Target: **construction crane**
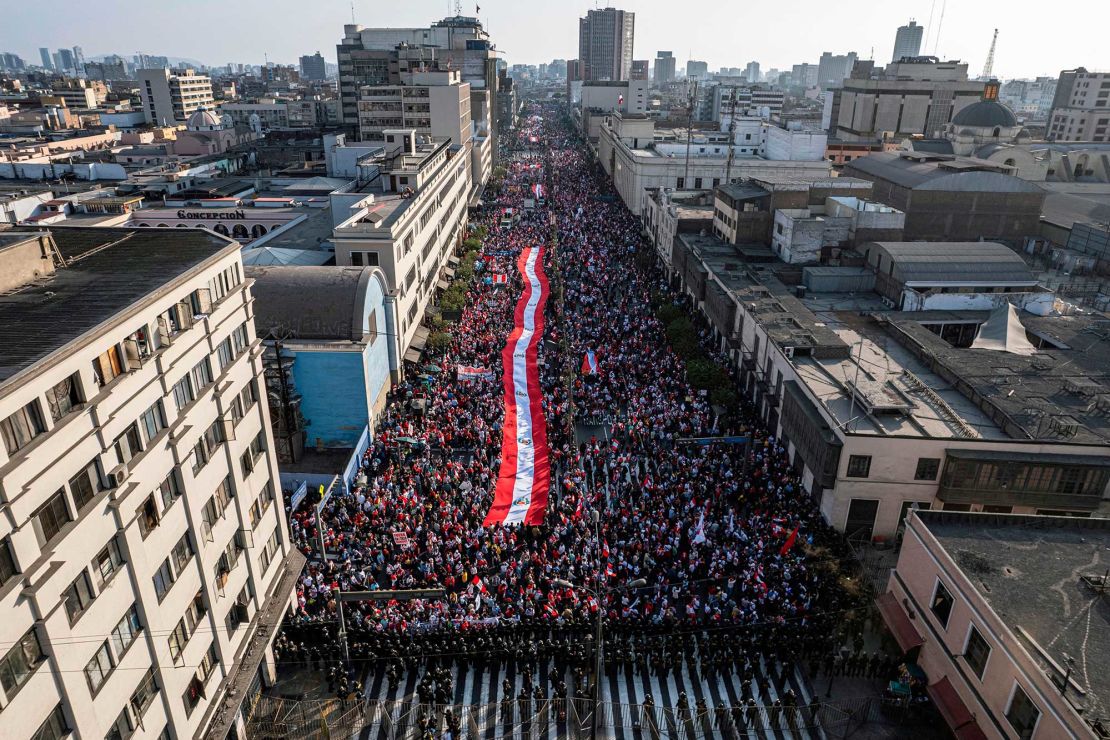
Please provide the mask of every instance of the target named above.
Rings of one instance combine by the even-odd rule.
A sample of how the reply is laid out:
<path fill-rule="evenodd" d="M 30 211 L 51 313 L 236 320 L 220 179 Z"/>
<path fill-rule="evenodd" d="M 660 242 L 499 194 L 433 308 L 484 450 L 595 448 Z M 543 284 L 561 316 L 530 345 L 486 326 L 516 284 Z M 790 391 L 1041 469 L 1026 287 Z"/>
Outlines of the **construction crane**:
<path fill-rule="evenodd" d="M 988 80 L 992 78 L 994 60 L 998 33 L 997 27 L 994 31 L 991 44 L 989 50 L 980 78 L 984 80 Z"/>

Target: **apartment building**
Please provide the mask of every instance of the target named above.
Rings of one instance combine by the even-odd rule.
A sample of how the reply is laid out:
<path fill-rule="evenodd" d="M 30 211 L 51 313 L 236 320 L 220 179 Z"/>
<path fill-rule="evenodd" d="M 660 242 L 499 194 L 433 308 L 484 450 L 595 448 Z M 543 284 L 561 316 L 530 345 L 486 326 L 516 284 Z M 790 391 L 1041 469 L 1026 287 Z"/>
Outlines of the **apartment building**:
<path fill-rule="evenodd" d="M 1110 698 L 1105 677 L 1110 669 L 1110 634 L 1106 595 L 1105 553 L 1110 545 L 1110 522 L 1104 519 L 914 511 L 909 515 L 899 559 L 883 595 L 877 601 L 880 613 L 901 647 L 924 673 L 927 692 L 954 737 L 970 740 L 1008 740 L 1012 738 L 1105 738 Z"/>
<path fill-rule="evenodd" d="M 449 141 L 419 136 L 411 130 L 385 130 L 385 145 L 376 152 L 365 153 L 366 147 L 352 147 L 358 163 L 356 179 L 349 187 L 331 195 L 333 218 L 338 222 L 333 232 L 337 265 L 381 267 L 396 302 L 398 350 L 406 361 L 415 362 L 429 331 L 420 325 L 439 283 L 452 268 L 453 250 L 461 239 L 467 223 L 468 194 L 471 186 L 464 151 Z M 344 157 L 340 147 L 332 156 L 337 159 Z"/>
<path fill-rule="evenodd" d="M 1110 72 L 1091 72 L 1082 67 L 1061 72 L 1055 89 L 1046 137 L 1050 141 L 1110 142 Z"/>
<path fill-rule="evenodd" d="M 74 228 L 0 230 L 0 507 L 0 645 L 0 707 L 5 737 L 51 739 L 65 737 L 224 738 L 242 725 L 241 704 L 273 676 L 272 638 L 292 600 L 303 557 L 289 544 L 262 381 L 261 348 L 253 330 L 251 283 L 244 281 L 239 244 L 202 229 Z"/>
<path fill-rule="evenodd" d="M 173 70 L 162 68 L 137 70 L 136 76 L 146 122 L 167 125 L 186 122 L 193 112 L 202 107 L 214 108 L 211 80 L 208 76 L 197 74 L 193 69 Z"/>

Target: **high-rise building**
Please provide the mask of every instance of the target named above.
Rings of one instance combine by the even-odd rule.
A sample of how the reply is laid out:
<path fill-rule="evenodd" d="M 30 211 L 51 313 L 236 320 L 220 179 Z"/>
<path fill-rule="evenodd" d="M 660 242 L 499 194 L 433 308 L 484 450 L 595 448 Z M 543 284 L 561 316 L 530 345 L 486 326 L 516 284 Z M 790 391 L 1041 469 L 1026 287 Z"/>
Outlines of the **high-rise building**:
<path fill-rule="evenodd" d="M 260 683 L 274 679 L 273 640 L 291 604 L 304 557 L 290 544 L 254 326 L 252 284 L 244 282 L 240 244 L 204 229 L 139 229 L 72 227 L 45 233 L 41 228 L 5 231 L 0 267 L 0 337 L 5 359 L 0 375 L 0 488 L 7 512 L 0 527 L 0 687 L 4 696 L 4 737 L 61 738 L 74 728 L 91 737 L 129 737 L 135 727 L 160 738 L 225 737 Z"/>
<path fill-rule="evenodd" d="M 896 34 L 892 62 L 897 62 L 904 57 L 918 57 L 920 53 L 924 31 L 924 27 L 911 20 L 908 25 L 899 27 Z"/>
<path fill-rule="evenodd" d="M 845 55 L 835 55 L 830 52 L 825 52 L 821 55 L 818 65 L 818 85 L 824 89 L 837 85 L 850 76 L 854 65 L 858 58 L 856 52 L 850 52 Z"/>
<path fill-rule="evenodd" d="M 498 58 L 491 39 L 478 18 L 453 15 L 424 28 L 365 28 L 360 25 L 350 24 L 344 26 L 344 37 L 337 47 L 339 92 L 342 124 L 353 131 L 357 130 L 359 119 L 358 103 L 361 87 L 369 85 L 400 85 L 398 62 L 400 44 L 423 50 L 425 59 L 431 61 L 433 56 L 438 63 L 461 71 L 463 81 L 470 85 L 472 119 L 492 137 L 493 157 L 497 158 L 498 130 L 495 111 L 498 80 Z"/>
<path fill-rule="evenodd" d="M 139 85 L 145 119 L 149 123 L 161 124 L 182 123 L 199 108 L 213 106 L 214 100 L 212 92 L 211 79 L 205 75 L 200 75 L 189 69 L 171 71 L 165 68 L 137 70 L 136 77 Z"/>
<path fill-rule="evenodd" d="M 690 80 L 703 80 L 708 78 L 708 62 L 693 60 L 688 60 L 686 67 L 686 78 Z"/>
<path fill-rule="evenodd" d="M 746 80 L 750 83 L 756 83 L 761 80 L 760 65 L 757 61 L 753 61 L 746 64 L 745 75 Z"/>
<path fill-rule="evenodd" d="M 44 68 L 49 70 L 54 69 L 54 65 L 52 59 L 49 49 L 45 47 L 40 47 L 39 50 L 41 62 Z"/>
<path fill-rule="evenodd" d="M 1049 118 L 1046 139 L 1053 141 L 1110 142 L 1110 72 L 1089 72 L 1086 68 L 1080 67 L 1075 69 L 1062 71 L 1057 82 Z"/>
<path fill-rule="evenodd" d="M 657 84 L 664 84 L 674 81 L 676 73 L 676 60 L 671 51 L 659 51 L 655 60 L 654 81 Z"/>
<path fill-rule="evenodd" d="M 22 58 L 16 54 L 8 52 L 2 52 L 0 55 L 0 69 L 12 71 L 19 71 L 24 69 L 25 64 Z"/>
<path fill-rule="evenodd" d="M 73 51 L 67 48 L 59 48 L 56 53 L 56 67 L 59 71 L 64 70 L 72 71 L 76 69 L 75 59 Z"/>
<path fill-rule="evenodd" d="M 326 62 L 318 50 L 314 55 L 305 55 L 300 57 L 300 72 L 301 76 L 304 80 L 315 81 L 322 81 L 327 79 Z"/>
<path fill-rule="evenodd" d="M 601 10 L 588 10 L 586 17 L 579 20 L 579 60 L 583 63 L 585 72 L 584 81 L 617 81 L 628 80 L 631 74 L 634 34 L 634 13 L 609 7 Z"/>
<path fill-rule="evenodd" d="M 74 62 L 75 71 L 80 74 L 84 73 L 85 60 L 82 47 L 78 46 L 74 46 L 72 50 Z"/>
<path fill-rule="evenodd" d="M 912 60 L 893 63 L 865 78 L 842 79 L 841 85 L 828 93 L 825 100 L 825 122 L 831 137 L 845 142 L 877 142 L 888 134 L 901 138 L 912 136 L 937 137 L 941 131 L 963 108 L 981 101 L 985 83 L 967 79 L 967 64 L 956 61 L 941 62 L 932 57 L 919 57 Z"/>

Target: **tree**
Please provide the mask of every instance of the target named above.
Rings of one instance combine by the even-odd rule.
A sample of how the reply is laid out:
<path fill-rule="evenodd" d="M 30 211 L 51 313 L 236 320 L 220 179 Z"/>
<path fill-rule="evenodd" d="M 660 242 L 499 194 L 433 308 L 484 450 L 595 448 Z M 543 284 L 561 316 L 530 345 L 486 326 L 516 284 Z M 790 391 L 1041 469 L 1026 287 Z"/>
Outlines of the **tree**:
<path fill-rule="evenodd" d="M 701 353 L 694 327 L 689 318 L 682 316 L 671 321 L 666 327 L 666 336 L 673 350 L 681 357 L 687 359 L 695 357 Z"/>

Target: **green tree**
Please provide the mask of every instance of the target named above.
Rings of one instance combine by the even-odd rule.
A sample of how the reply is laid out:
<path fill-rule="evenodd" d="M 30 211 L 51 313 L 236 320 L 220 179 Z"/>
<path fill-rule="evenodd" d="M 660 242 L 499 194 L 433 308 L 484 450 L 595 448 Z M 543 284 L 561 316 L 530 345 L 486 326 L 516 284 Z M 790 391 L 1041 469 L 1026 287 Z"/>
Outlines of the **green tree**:
<path fill-rule="evenodd" d="M 689 318 L 682 316 L 671 321 L 666 327 L 666 336 L 673 350 L 681 357 L 688 359 L 699 355 L 700 351 L 695 330 Z"/>

